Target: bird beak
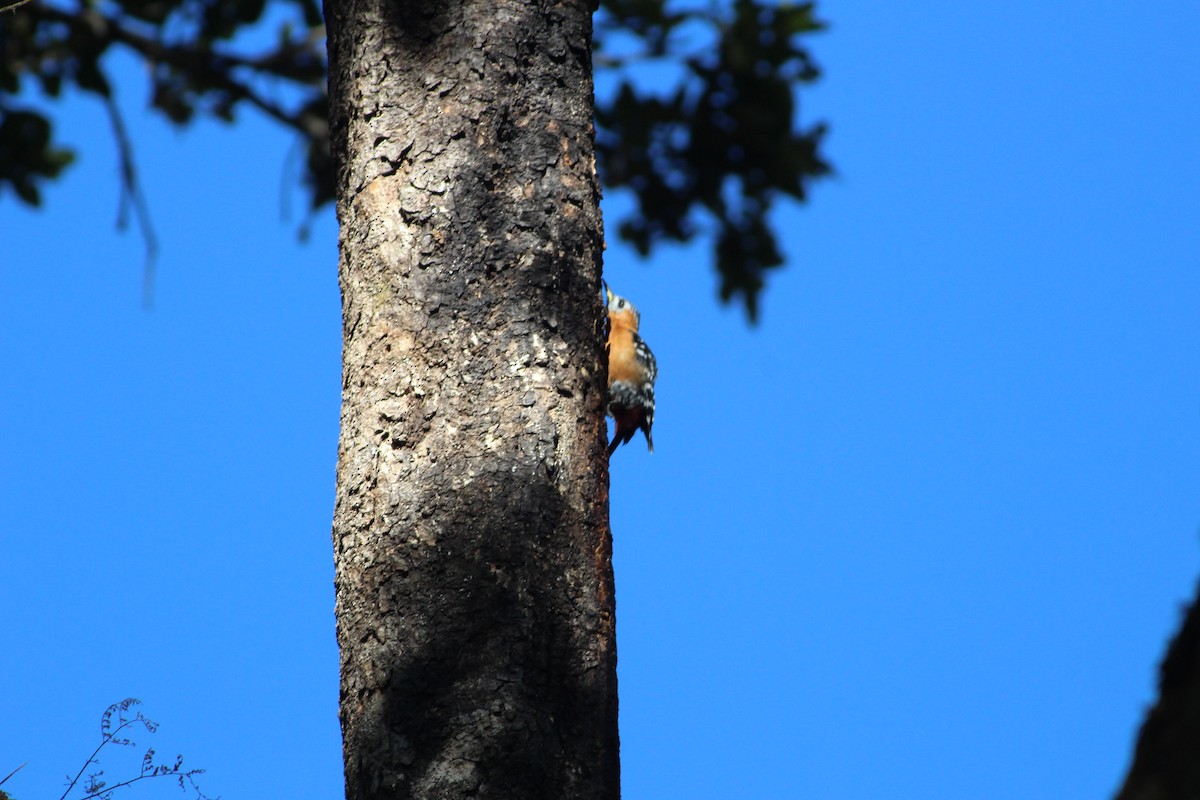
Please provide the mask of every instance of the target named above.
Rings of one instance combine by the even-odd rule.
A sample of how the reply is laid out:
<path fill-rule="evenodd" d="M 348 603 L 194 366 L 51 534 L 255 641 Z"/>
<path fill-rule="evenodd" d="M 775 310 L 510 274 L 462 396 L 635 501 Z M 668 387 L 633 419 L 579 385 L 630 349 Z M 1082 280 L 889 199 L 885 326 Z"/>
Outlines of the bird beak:
<path fill-rule="evenodd" d="M 604 289 L 605 293 L 605 299 L 606 303 L 611 303 L 614 296 L 606 282 L 602 280 L 602 285 Z"/>

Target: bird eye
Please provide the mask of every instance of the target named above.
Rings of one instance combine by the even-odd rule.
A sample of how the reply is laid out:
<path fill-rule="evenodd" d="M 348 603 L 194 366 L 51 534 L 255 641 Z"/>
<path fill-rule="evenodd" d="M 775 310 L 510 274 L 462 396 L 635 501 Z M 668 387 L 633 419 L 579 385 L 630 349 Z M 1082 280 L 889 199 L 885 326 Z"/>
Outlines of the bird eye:
<path fill-rule="evenodd" d="M 620 300 L 619 298 L 617 305 L 619 308 L 623 308 L 625 306 L 626 302 L 622 297 Z"/>

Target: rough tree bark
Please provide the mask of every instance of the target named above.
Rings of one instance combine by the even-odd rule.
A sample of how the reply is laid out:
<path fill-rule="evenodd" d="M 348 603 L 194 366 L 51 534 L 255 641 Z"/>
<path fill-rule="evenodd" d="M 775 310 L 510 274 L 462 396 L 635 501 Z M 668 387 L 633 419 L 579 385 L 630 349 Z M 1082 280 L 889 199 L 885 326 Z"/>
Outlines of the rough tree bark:
<path fill-rule="evenodd" d="M 615 798 L 619 796 L 614 605 L 603 420 L 603 376 L 599 271 L 603 243 L 593 153 L 590 3 L 583 0 L 325 0 L 329 50 L 332 143 L 336 163 L 344 333 L 343 411 L 333 532 L 347 796 L 351 798 Z"/>

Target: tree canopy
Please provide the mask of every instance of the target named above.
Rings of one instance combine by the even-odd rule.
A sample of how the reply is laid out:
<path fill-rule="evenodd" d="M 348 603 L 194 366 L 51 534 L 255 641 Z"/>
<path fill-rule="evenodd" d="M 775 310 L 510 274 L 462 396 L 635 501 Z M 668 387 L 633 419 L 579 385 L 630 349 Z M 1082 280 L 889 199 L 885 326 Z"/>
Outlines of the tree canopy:
<path fill-rule="evenodd" d="M 597 68 L 616 72 L 616 89 L 596 98 L 598 169 L 606 187 L 630 191 L 635 209 L 610 227 L 646 257 L 661 242 L 685 242 L 701 237 L 710 242 L 723 300 L 739 299 L 753 321 L 767 272 L 785 261 L 770 222 L 771 208 L 780 195 L 804 201 L 811 181 L 832 171 L 821 150 L 825 124 L 800 124 L 797 89 L 820 78 L 820 70 L 806 48 L 804 37 L 824 29 L 812 3 L 778 4 L 763 0 L 738 0 L 724 5 L 645 0 L 602 0 L 596 19 L 594 49 Z M 326 90 L 327 69 L 322 11 L 317 0 L 196 0 L 179 4 L 165 0 L 35 0 L 6 6 L 0 14 L 0 195 L 10 188 L 25 204 L 40 205 L 45 184 L 62 174 L 76 155 L 71 145 L 55 138 L 52 106 L 70 86 L 99 99 L 109 111 L 121 166 L 121 192 L 136 205 L 139 197 L 135 147 L 114 98 L 115 81 L 104 58 L 113 48 L 133 51 L 146 63 L 148 106 L 181 127 L 202 116 L 233 122 L 246 105 L 295 132 L 305 155 L 301 182 L 312 211 L 333 201 Z"/>

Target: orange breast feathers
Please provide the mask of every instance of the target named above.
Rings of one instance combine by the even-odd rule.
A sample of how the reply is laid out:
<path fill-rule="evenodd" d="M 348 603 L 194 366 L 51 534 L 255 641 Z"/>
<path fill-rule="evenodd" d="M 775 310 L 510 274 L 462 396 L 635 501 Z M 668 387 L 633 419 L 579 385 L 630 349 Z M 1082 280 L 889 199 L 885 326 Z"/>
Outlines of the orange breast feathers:
<path fill-rule="evenodd" d="M 609 383 L 624 381 L 636 384 L 641 382 L 643 376 L 637 358 L 632 329 L 622 317 L 613 315 L 608 338 L 609 362 Z"/>

